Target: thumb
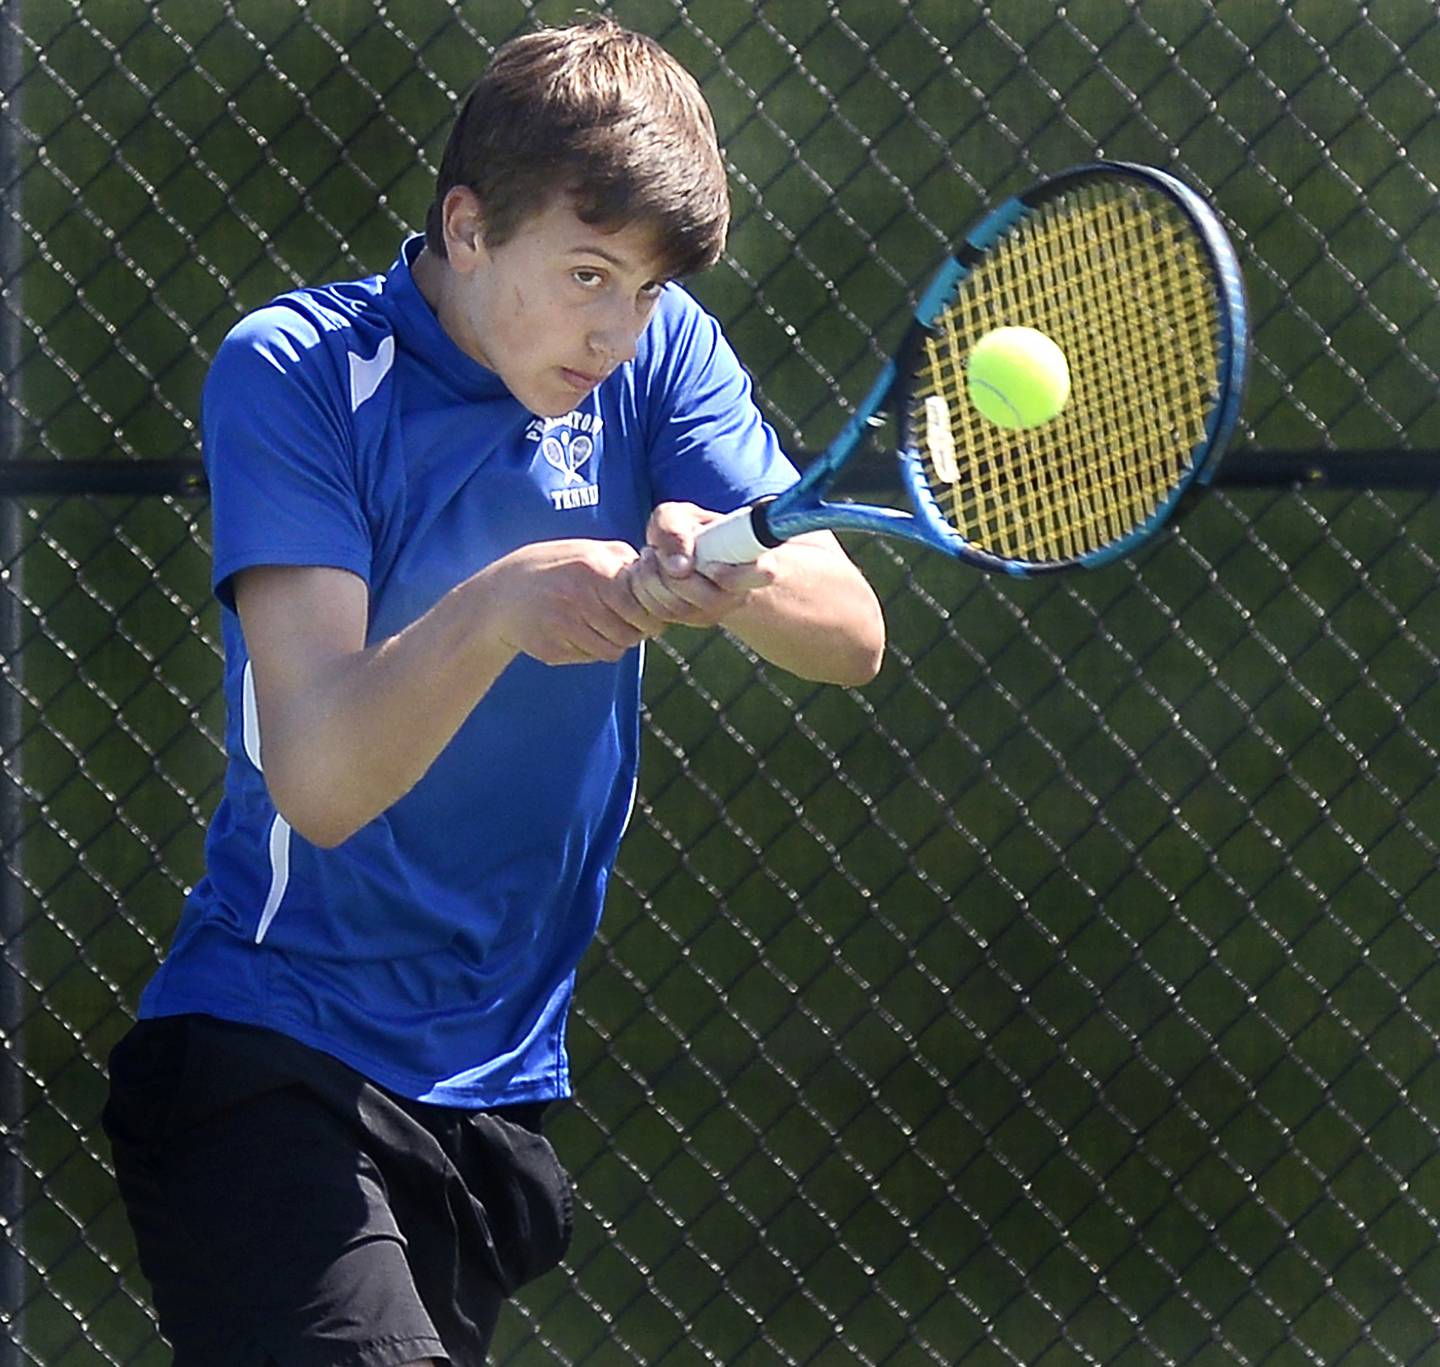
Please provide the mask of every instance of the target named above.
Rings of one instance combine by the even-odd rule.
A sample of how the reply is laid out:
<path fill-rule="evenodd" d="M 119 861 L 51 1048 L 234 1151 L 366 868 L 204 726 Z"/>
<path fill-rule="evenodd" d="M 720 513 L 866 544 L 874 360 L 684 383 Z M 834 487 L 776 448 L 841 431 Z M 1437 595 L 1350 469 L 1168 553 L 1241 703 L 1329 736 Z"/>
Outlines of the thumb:
<path fill-rule="evenodd" d="M 654 548 L 663 572 L 673 578 L 683 578 L 694 571 L 693 543 L 694 539 L 693 519 L 680 515 L 687 510 L 685 505 L 670 505 L 666 504 L 655 510 L 647 530 L 647 542 Z"/>

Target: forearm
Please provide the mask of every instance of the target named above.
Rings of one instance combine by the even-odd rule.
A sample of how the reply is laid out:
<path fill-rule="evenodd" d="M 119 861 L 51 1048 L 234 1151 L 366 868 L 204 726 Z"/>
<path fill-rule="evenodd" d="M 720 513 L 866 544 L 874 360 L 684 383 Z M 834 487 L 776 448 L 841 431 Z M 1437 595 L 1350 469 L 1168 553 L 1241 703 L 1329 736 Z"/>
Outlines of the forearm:
<path fill-rule="evenodd" d="M 261 748 L 266 782 L 278 809 L 301 835 L 322 847 L 338 844 L 401 798 L 418 782 L 517 652 L 499 638 L 489 620 L 483 582 L 470 581 L 452 590 L 422 617 L 397 634 L 370 647 L 317 661 L 303 679 L 290 679 L 261 698 Z"/>
<path fill-rule="evenodd" d="M 272 798 L 293 829 L 317 845 L 336 845 L 393 804 L 418 782 L 511 661 L 522 653 L 551 666 L 615 660 L 665 624 L 648 616 L 631 594 L 625 571 L 636 555 L 627 544 L 574 539 L 531 544 L 497 560 L 454 588 L 416 621 L 389 638 L 367 646 L 368 589 L 357 576 L 324 567 L 258 567 L 237 576 L 234 594 L 253 669 L 263 772 Z"/>
<path fill-rule="evenodd" d="M 768 661 L 806 679 L 852 686 L 869 682 L 878 673 L 883 657 L 885 630 L 880 605 L 858 569 L 833 545 L 797 539 L 766 553 L 778 560 L 774 584 L 752 591 L 743 603 L 723 620 L 724 627 Z"/>
<path fill-rule="evenodd" d="M 852 686 L 869 682 L 880 670 L 885 640 L 883 613 L 872 589 L 832 534 L 826 530 L 799 536 L 763 553 L 754 564 L 711 564 L 702 571 L 695 564 L 696 533 L 721 515 L 692 504 L 673 502 L 657 506 L 647 528 L 647 547 L 630 574 L 633 591 L 647 610 L 663 621 L 692 626 L 723 626 L 772 663 L 808 679 Z"/>

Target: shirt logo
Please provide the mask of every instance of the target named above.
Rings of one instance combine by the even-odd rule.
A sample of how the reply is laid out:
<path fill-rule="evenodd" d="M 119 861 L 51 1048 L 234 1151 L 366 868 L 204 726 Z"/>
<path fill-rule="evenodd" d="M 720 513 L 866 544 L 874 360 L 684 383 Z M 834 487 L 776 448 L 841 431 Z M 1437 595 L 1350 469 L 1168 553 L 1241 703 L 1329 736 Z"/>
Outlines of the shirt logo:
<path fill-rule="evenodd" d="M 564 437 L 546 436 L 541 443 L 542 454 L 548 463 L 563 474 L 565 486 L 584 483 L 579 472 L 589 460 L 593 452 L 593 444 L 590 438 L 583 434 L 571 436 L 567 432 Z"/>
<path fill-rule="evenodd" d="M 590 477 L 595 471 L 591 468 L 601 425 L 600 419 L 593 415 L 573 412 L 561 418 L 538 420 L 527 429 L 528 439 L 539 442 L 541 458 L 558 474 L 559 484 L 546 491 L 555 511 L 598 506 L 600 499 L 600 488 Z"/>

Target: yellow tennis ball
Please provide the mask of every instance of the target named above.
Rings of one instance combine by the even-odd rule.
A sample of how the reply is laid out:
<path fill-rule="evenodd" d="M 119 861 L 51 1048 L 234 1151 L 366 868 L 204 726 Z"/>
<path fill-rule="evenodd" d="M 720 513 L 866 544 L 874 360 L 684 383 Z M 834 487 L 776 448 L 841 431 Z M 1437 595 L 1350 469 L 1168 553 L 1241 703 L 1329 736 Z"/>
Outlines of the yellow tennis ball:
<path fill-rule="evenodd" d="M 970 350 L 967 362 L 967 378 L 969 397 L 981 414 L 1004 429 L 1030 428 L 1048 422 L 1060 413 L 1070 394 L 1070 372 L 1064 353 L 1052 339 L 1040 331 L 1026 327 L 1011 326 L 994 329 L 979 339 Z"/>

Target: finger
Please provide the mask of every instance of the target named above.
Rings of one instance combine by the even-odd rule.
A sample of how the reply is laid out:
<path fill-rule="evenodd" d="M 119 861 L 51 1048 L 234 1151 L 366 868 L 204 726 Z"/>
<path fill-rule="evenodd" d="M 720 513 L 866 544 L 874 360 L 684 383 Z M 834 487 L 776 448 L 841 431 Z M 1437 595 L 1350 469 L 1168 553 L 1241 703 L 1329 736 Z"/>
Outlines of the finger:
<path fill-rule="evenodd" d="M 555 667 L 594 662 L 594 658 L 569 641 L 543 642 L 533 646 L 524 653 L 539 662 L 548 666 Z"/>
<path fill-rule="evenodd" d="M 562 664 L 605 662 L 613 663 L 622 658 L 627 651 L 639 643 L 638 637 L 620 642 L 603 631 L 589 627 L 580 627 L 573 630 L 557 652 L 557 658 L 546 662 Z"/>
<path fill-rule="evenodd" d="M 662 630 L 667 622 L 657 618 L 651 605 L 637 589 L 637 575 L 633 566 L 619 576 L 603 591 L 602 596 L 605 606 L 629 628 L 640 637 L 652 636 Z"/>
<path fill-rule="evenodd" d="M 772 585 L 775 581 L 775 573 L 764 560 L 747 564 L 728 565 L 718 563 L 707 567 L 702 576 L 720 590 L 727 593 L 747 593 Z"/>
<path fill-rule="evenodd" d="M 687 604 L 662 589 L 649 588 L 638 591 L 647 611 L 652 617 L 668 625 L 673 624 L 690 625 L 695 611 Z"/>
<path fill-rule="evenodd" d="M 698 573 L 678 578 L 674 578 L 662 572 L 660 583 L 663 590 L 673 601 L 677 611 L 709 617 L 738 605 L 739 597 L 723 589 L 706 576 Z"/>
<path fill-rule="evenodd" d="M 640 557 L 632 547 L 617 543 L 613 548 L 619 555 L 592 584 L 590 596 L 581 600 L 577 608 L 588 629 L 586 641 L 598 636 L 621 651 L 629 649 L 662 630 L 666 624 L 656 619 L 632 591 L 631 581 Z"/>
<path fill-rule="evenodd" d="M 658 555 L 654 548 L 646 547 L 640 560 L 629 572 L 629 586 L 632 593 L 647 613 L 661 618 L 668 623 L 676 620 L 676 614 L 689 612 L 689 606 L 674 590 L 659 567 Z"/>
<path fill-rule="evenodd" d="M 695 533 L 703 517 L 701 510 L 695 504 L 671 502 L 659 505 L 652 514 L 647 529 L 647 543 L 655 550 L 666 573 L 675 578 L 687 577 L 694 569 L 693 548 Z"/>
<path fill-rule="evenodd" d="M 614 658 L 637 645 L 653 632 L 634 625 L 616 612 L 604 608 L 589 619 L 588 630 L 582 639 L 586 642 L 603 643 L 602 649 L 610 649 L 618 652 Z"/>
<path fill-rule="evenodd" d="M 597 595 L 571 604 L 540 637 L 547 651 L 563 657 L 559 662 L 571 663 L 589 660 L 616 660 L 643 640 L 647 633 L 633 625 Z"/>

